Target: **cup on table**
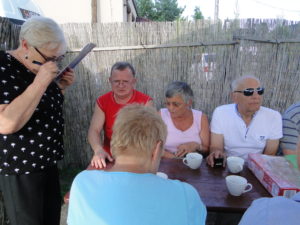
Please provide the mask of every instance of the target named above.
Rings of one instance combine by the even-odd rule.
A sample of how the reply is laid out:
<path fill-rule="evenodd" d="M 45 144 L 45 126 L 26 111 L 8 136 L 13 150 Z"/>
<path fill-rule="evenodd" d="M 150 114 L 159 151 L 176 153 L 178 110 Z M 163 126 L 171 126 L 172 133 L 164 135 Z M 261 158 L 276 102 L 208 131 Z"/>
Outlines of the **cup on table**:
<path fill-rule="evenodd" d="M 245 161 L 243 158 L 234 156 L 229 156 L 231 157 L 227 157 L 227 164 L 228 168 L 231 173 L 238 173 L 242 171 L 243 170 L 243 166 Z"/>
<path fill-rule="evenodd" d="M 157 172 L 156 175 L 162 178 L 167 179 L 168 179 L 168 175 L 162 172 Z"/>
<path fill-rule="evenodd" d="M 183 163 L 192 169 L 198 169 L 200 166 L 202 162 L 203 158 L 203 156 L 202 155 L 198 153 L 192 152 L 193 153 L 188 153 L 185 157 L 184 159 L 183 157 Z"/>
<path fill-rule="evenodd" d="M 244 193 L 249 191 L 252 190 L 252 184 L 251 184 L 246 181 L 248 180 L 243 177 L 235 175 L 230 175 L 225 178 L 226 180 L 226 185 L 230 194 L 234 196 L 239 196 Z"/>

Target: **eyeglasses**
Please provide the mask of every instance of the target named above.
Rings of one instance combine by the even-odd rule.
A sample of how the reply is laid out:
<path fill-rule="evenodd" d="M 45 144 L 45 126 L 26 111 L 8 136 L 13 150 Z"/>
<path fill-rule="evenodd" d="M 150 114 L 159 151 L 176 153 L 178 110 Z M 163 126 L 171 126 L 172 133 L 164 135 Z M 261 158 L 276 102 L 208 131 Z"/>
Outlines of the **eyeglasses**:
<path fill-rule="evenodd" d="M 125 86 L 129 84 L 130 82 L 126 80 L 113 80 L 111 81 L 113 85 L 117 86 L 121 85 L 121 84 Z"/>
<path fill-rule="evenodd" d="M 39 48 L 34 47 L 34 48 L 40 55 L 40 57 L 41 55 L 43 59 L 44 58 L 46 62 L 53 61 L 53 62 L 57 62 L 61 61 L 64 57 L 64 55 L 62 55 L 58 57 L 48 57 L 43 54 L 40 50 L 37 49 Z"/>
<path fill-rule="evenodd" d="M 258 95 L 263 95 L 264 92 L 264 88 L 260 87 L 259 87 L 255 89 L 253 88 L 248 88 L 244 90 L 240 91 L 235 91 L 233 92 L 243 93 L 245 97 L 246 96 L 252 96 L 254 93 L 256 91 Z"/>
<path fill-rule="evenodd" d="M 181 105 L 185 103 L 175 102 L 165 102 L 165 104 L 168 108 L 169 107 L 172 105 L 172 106 L 177 108 L 181 106 Z"/>

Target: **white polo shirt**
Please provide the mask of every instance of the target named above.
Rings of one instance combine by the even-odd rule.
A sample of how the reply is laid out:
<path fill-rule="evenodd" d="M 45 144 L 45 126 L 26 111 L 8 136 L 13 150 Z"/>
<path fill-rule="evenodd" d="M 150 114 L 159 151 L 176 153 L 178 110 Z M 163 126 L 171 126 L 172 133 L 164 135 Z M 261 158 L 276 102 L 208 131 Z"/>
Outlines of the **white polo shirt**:
<path fill-rule="evenodd" d="M 238 156 L 247 159 L 248 153 L 262 153 L 265 147 L 267 139 L 274 140 L 282 138 L 282 121 L 281 114 L 274 110 L 261 106 L 259 110 L 255 113 L 248 127 L 247 127 L 245 123 L 238 112 L 236 104 L 229 104 L 227 105 L 223 105 L 216 108 L 213 113 L 211 124 L 211 132 L 218 134 L 222 134 L 224 137 L 224 147 L 225 151 L 228 156 Z"/>

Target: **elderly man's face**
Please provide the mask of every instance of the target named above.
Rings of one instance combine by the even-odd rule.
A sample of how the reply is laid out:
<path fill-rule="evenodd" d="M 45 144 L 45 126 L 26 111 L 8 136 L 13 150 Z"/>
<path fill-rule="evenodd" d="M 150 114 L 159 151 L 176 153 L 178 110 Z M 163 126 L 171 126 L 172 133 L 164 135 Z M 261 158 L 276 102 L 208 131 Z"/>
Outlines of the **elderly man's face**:
<path fill-rule="evenodd" d="M 130 69 L 128 68 L 127 68 L 123 70 L 113 70 L 111 77 L 109 79 L 111 84 L 112 90 L 113 91 L 115 96 L 121 98 L 125 98 L 131 95 L 134 88 L 134 86 L 136 82 L 136 80 L 133 75 Z"/>
<path fill-rule="evenodd" d="M 238 109 L 240 113 L 254 113 L 259 110 L 260 107 L 262 103 L 262 95 L 259 95 L 255 90 L 253 94 L 254 95 L 246 96 L 245 96 L 243 92 L 234 92 L 233 95 L 233 101 L 238 105 Z M 243 83 L 239 85 L 236 91 L 243 91 L 246 89 L 253 88 L 251 89 L 257 90 L 257 88 L 260 88 L 260 84 L 257 80 L 250 78 L 243 80 Z"/>

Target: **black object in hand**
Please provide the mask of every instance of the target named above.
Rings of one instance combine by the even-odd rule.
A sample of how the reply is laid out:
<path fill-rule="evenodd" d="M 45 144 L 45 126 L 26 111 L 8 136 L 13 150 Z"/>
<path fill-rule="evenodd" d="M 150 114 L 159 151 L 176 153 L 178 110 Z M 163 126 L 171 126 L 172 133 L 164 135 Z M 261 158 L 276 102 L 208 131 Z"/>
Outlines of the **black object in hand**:
<path fill-rule="evenodd" d="M 214 161 L 214 167 L 223 167 L 223 162 L 224 158 L 215 158 Z"/>
<path fill-rule="evenodd" d="M 34 60 L 33 59 L 32 63 L 38 65 L 42 65 L 42 63 Z"/>

